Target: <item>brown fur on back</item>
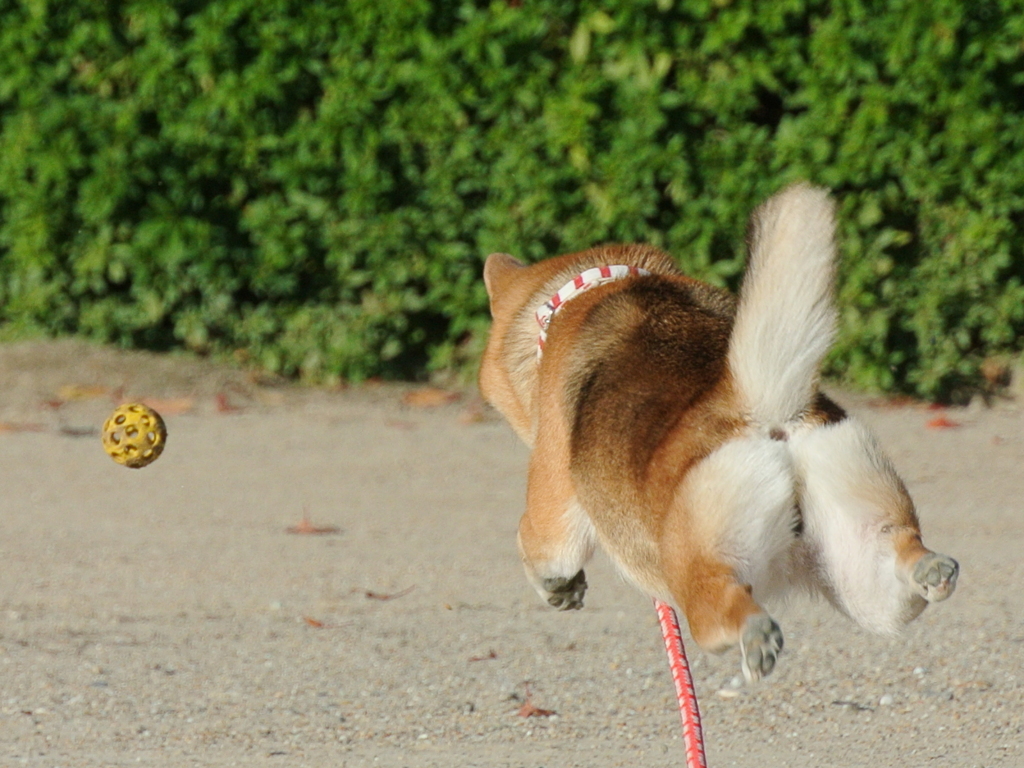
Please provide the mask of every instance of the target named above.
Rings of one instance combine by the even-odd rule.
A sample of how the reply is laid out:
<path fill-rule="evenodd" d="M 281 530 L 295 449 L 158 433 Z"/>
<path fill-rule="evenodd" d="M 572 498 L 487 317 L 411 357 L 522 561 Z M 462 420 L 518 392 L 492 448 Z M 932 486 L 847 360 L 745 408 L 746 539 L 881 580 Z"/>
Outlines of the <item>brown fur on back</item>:
<path fill-rule="evenodd" d="M 635 279 L 596 304 L 579 326 L 564 390 L 566 418 L 571 419 L 570 468 L 580 502 L 590 513 L 601 539 L 631 573 L 656 590 L 663 588 L 658 544 L 663 518 L 679 480 L 693 464 L 711 452 L 743 426 L 735 411 L 725 359 L 736 304 L 731 294 L 681 276 L 654 275 Z"/>

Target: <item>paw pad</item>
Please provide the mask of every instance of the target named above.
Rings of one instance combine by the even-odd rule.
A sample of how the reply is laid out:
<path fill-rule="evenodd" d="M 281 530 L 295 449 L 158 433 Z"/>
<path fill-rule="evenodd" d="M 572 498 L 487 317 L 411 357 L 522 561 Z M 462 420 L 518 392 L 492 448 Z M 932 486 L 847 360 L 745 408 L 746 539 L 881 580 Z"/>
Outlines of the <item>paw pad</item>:
<path fill-rule="evenodd" d="M 934 553 L 929 553 L 920 558 L 913 571 L 913 580 L 918 592 L 929 602 L 937 602 L 947 598 L 954 592 L 959 572 L 959 566 L 957 562 L 948 556 Z"/>
<path fill-rule="evenodd" d="M 742 670 L 747 682 L 754 682 L 770 674 L 783 647 L 783 636 L 777 623 L 764 613 L 748 617 L 740 640 Z"/>
<path fill-rule="evenodd" d="M 561 610 L 578 610 L 583 608 L 583 599 L 587 586 L 584 570 L 580 570 L 575 576 L 570 579 L 560 577 L 545 579 L 542 586 L 549 594 L 547 601 L 550 605 Z"/>

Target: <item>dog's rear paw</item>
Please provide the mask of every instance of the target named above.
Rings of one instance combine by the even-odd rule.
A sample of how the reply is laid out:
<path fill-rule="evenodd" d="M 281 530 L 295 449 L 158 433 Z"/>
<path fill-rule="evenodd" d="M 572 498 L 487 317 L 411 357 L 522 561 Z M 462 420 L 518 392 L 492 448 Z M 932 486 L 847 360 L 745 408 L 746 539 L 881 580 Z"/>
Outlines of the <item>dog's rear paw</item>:
<path fill-rule="evenodd" d="M 580 570 L 577 574 L 570 579 L 560 577 L 543 579 L 543 588 L 549 593 L 547 599 L 548 604 L 561 610 L 578 610 L 583 608 L 583 599 L 587 586 L 584 570 Z"/>
<path fill-rule="evenodd" d="M 937 602 L 947 598 L 954 592 L 959 571 L 958 563 L 950 557 L 935 553 L 928 553 L 921 557 L 915 566 L 913 572 L 913 583 L 917 591 L 929 602 Z"/>
<path fill-rule="evenodd" d="M 770 674 L 783 647 L 783 636 L 777 623 L 766 614 L 754 614 L 747 619 L 740 642 L 742 669 L 744 676 L 748 682 L 754 682 Z"/>

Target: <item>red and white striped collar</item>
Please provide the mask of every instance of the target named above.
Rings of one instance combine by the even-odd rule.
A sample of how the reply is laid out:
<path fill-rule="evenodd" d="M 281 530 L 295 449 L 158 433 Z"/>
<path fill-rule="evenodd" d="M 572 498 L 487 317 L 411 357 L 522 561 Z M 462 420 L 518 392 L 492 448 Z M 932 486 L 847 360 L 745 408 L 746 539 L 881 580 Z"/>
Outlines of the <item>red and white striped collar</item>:
<path fill-rule="evenodd" d="M 649 271 L 630 265 L 612 265 L 592 268 L 584 271 L 565 284 L 546 302 L 537 309 L 535 317 L 540 329 L 538 337 L 538 349 L 537 356 L 539 361 L 542 355 L 547 336 L 547 329 L 553 317 L 566 302 L 578 295 L 590 289 L 606 283 L 632 276 L 650 275 Z"/>

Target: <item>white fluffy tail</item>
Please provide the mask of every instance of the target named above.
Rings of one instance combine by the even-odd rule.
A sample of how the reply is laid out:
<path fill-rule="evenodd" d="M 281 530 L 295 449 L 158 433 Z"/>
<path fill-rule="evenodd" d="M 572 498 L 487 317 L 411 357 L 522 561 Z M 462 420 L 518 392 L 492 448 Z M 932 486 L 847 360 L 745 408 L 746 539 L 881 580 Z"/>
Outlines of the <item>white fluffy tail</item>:
<path fill-rule="evenodd" d="M 821 361 L 832 343 L 836 324 L 833 291 L 835 260 L 834 229 L 834 206 L 826 190 L 798 183 L 775 195 L 757 210 L 752 217 L 750 256 L 729 348 L 729 364 L 745 406 L 754 421 L 769 428 L 797 417 L 809 404 L 816 388 Z"/>

